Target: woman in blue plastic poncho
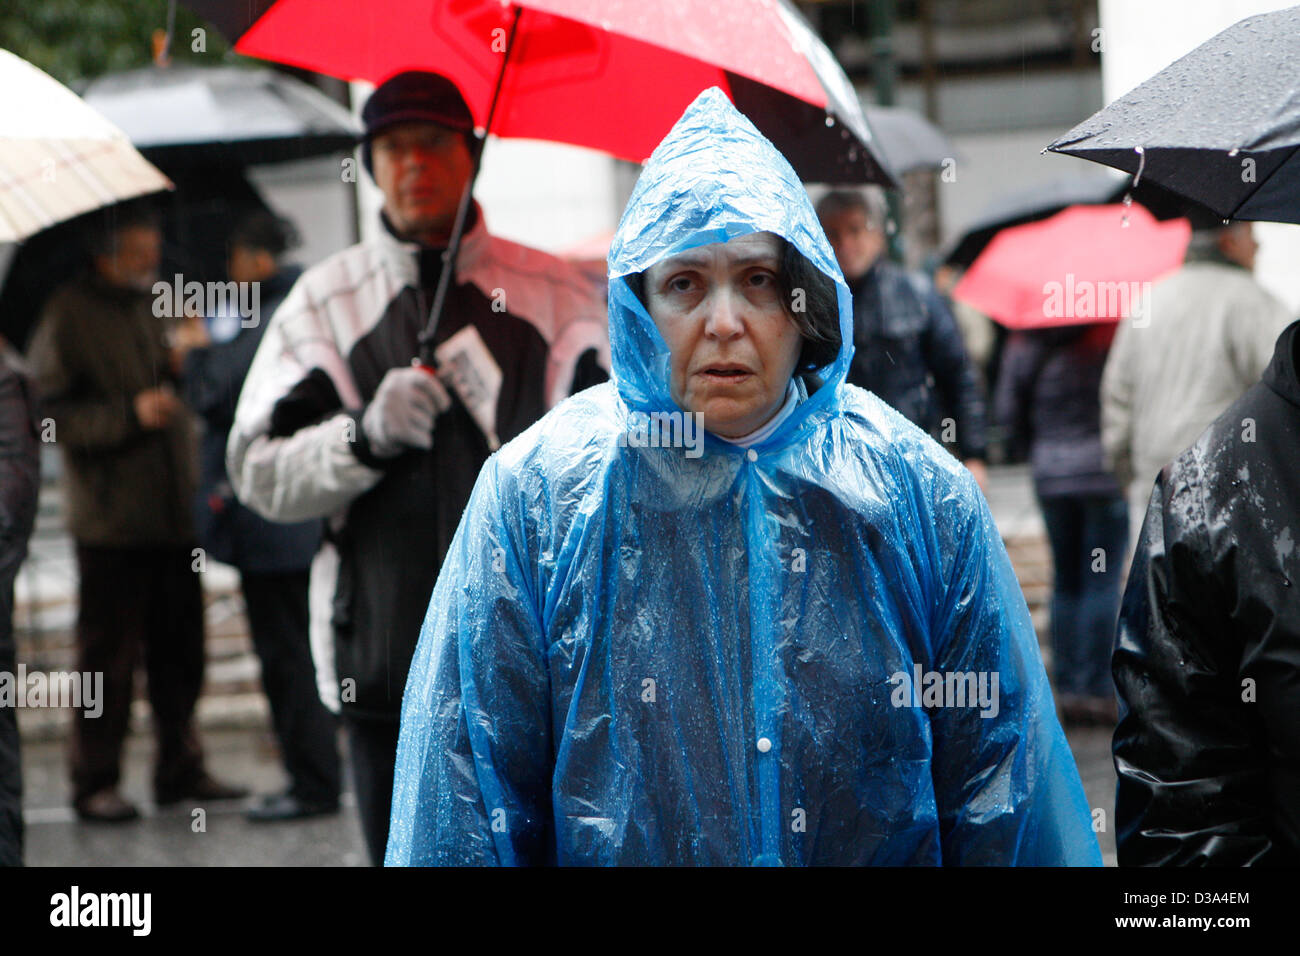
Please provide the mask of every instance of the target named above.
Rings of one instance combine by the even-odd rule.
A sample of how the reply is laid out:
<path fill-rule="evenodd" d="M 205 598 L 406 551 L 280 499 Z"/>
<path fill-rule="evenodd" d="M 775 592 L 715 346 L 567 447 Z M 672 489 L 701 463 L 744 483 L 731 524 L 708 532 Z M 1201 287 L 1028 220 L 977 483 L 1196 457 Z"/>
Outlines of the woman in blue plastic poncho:
<path fill-rule="evenodd" d="M 716 89 L 699 97 L 653 154 L 627 207 L 610 253 L 610 330 L 615 381 L 571 397 L 486 463 L 433 594 L 404 699 L 387 863 L 392 864 L 1096 864 L 1100 857 L 1078 775 L 1058 724 L 1025 603 L 986 505 L 964 467 L 873 395 L 843 383 L 852 348 L 850 297 L 804 191 L 788 163 Z"/>

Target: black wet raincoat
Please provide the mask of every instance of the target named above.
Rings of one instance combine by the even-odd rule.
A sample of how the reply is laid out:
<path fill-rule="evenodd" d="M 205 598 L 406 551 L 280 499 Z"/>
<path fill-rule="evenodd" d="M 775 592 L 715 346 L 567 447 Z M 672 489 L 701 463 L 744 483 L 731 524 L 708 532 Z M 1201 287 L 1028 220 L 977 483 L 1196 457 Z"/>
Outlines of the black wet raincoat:
<path fill-rule="evenodd" d="M 1119 778 L 1116 812 L 1118 855 L 1120 865 L 1300 864 L 1300 520 L 1300 325 L 1297 321 L 1282 333 L 1264 377 L 1212 424 L 1193 446 L 1162 470 L 1153 491 L 1122 611 L 1112 667 L 1121 698 L 1121 719 L 1114 736 L 1114 755 Z"/>

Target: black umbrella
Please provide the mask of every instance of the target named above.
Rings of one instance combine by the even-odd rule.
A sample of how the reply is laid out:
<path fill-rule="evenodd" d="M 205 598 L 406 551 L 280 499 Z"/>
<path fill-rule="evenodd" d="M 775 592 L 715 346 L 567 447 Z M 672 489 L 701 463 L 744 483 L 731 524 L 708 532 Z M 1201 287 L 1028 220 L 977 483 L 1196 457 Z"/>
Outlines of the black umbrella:
<path fill-rule="evenodd" d="M 103 76 L 90 83 L 83 92 L 84 100 L 123 129 L 136 147 L 160 164 L 201 156 L 204 162 L 220 161 L 248 165 L 296 160 L 353 148 L 360 130 L 349 111 L 310 85 L 272 69 L 225 66 L 211 67 L 175 65 L 164 68 L 148 67 Z"/>
<path fill-rule="evenodd" d="M 1148 180 L 1204 205 L 1223 219 L 1245 219 L 1300 223 L 1300 103 L 1295 74 L 1300 61 L 1300 6 L 1243 20 L 1214 37 L 1052 143 L 1047 149 L 1122 169 L 1143 182 Z"/>
<path fill-rule="evenodd" d="M 916 170 L 941 168 L 946 160 L 955 159 L 958 154 L 953 144 L 941 130 L 920 113 L 906 108 L 864 105 L 864 110 L 870 130 L 875 136 L 888 164 L 895 173 L 907 173 Z"/>
<path fill-rule="evenodd" d="M 997 233 L 1006 228 L 1044 219 L 1071 206 L 1114 203 L 1118 201 L 1125 182 L 1118 177 L 1100 175 L 1062 177 L 1001 195 L 988 205 L 941 249 L 939 255 L 940 263 L 968 268 Z"/>

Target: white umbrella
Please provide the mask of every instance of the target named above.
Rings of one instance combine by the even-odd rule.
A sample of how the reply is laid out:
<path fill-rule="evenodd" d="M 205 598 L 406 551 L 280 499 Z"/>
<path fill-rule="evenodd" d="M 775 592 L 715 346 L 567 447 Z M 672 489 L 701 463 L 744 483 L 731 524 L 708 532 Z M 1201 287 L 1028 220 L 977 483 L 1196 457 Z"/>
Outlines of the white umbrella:
<path fill-rule="evenodd" d="M 20 240 L 64 220 L 113 203 L 171 187 L 169 179 L 139 154 L 122 131 L 85 104 L 75 93 L 23 59 L 0 48 L 0 88 L 5 92 L 0 108 L 0 242 Z"/>

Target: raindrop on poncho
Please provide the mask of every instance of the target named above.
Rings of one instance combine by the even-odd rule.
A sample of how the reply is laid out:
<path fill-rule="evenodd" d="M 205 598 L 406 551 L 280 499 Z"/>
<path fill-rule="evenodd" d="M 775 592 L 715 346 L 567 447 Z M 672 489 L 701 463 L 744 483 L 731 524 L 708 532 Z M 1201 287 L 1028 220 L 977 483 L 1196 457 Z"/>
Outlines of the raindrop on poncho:
<path fill-rule="evenodd" d="M 986 503 L 964 466 L 872 394 L 844 383 L 853 347 L 851 298 L 804 190 L 787 162 L 716 88 L 700 95 L 652 155 L 626 208 L 609 256 L 610 327 L 614 380 L 563 402 L 486 462 L 434 590 L 404 696 L 387 864 L 1098 864 L 1101 859 L 1076 767 L 1061 731 L 1024 600 Z M 687 248 L 766 230 L 783 237 L 836 283 L 842 347 L 780 427 L 749 451 L 706 434 L 698 448 L 644 447 L 644 414 L 678 411 L 669 395 L 666 343 L 623 278 Z"/>

